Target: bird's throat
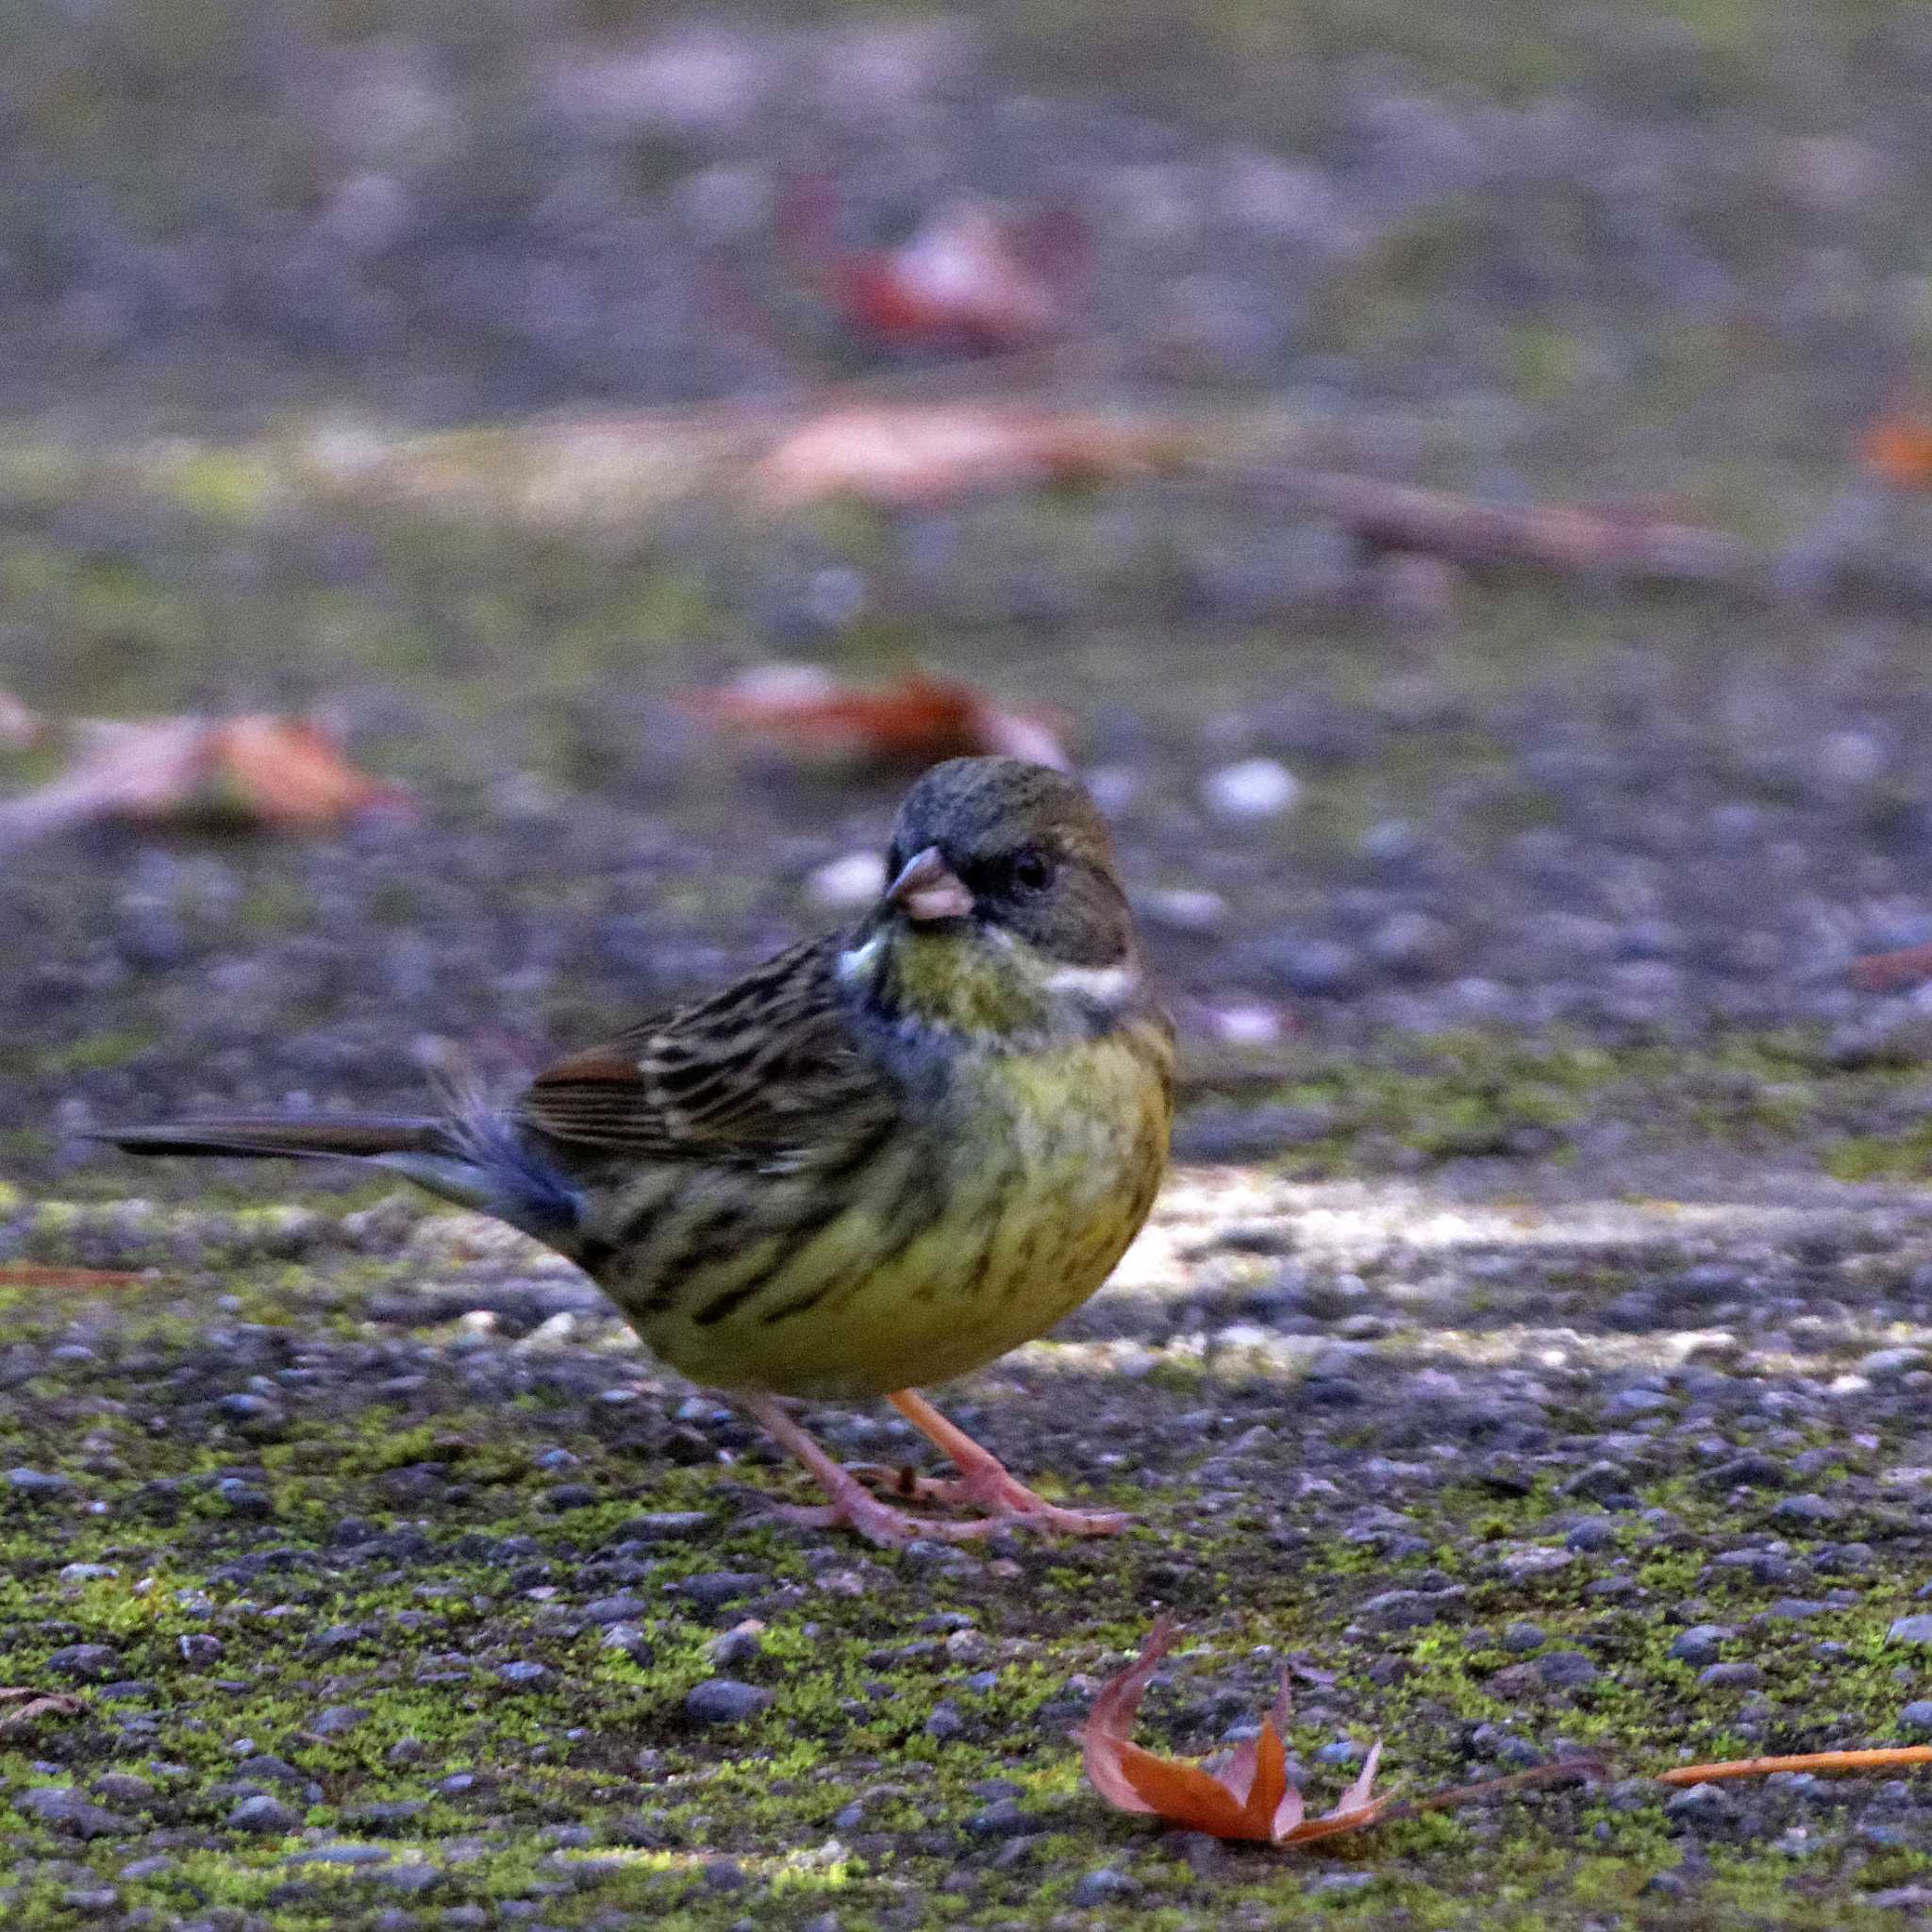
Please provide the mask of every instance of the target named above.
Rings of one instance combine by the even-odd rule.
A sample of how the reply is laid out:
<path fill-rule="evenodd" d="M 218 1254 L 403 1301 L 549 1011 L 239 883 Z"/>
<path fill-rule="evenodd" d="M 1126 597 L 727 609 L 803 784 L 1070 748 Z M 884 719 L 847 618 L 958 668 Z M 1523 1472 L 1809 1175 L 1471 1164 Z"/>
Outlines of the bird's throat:
<path fill-rule="evenodd" d="M 1018 1049 L 1091 1037 L 1105 1028 L 1136 979 L 1128 968 L 1110 969 L 1107 974 L 1080 973 L 1077 985 L 1026 945 L 1004 934 L 962 924 L 956 928 L 925 931 L 916 926 L 884 929 L 841 958 L 841 974 L 862 982 L 875 1010 L 902 1024 L 976 1038 L 988 1044 Z"/>

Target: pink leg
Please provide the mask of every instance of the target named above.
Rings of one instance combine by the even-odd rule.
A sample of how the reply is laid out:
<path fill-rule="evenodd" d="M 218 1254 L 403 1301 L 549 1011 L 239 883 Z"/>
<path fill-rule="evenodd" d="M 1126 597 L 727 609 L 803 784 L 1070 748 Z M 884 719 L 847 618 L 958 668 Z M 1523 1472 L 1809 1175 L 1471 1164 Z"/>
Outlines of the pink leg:
<path fill-rule="evenodd" d="M 915 1391 L 906 1390 L 890 1394 L 887 1400 L 946 1456 L 961 1473 L 957 1482 L 914 1476 L 908 1495 L 916 1500 L 969 1505 L 1004 1513 L 1004 1520 L 1070 1536 L 1115 1534 L 1126 1527 L 1131 1519 L 1121 1513 L 1074 1509 L 1054 1505 L 1021 1484 L 992 1454 L 947 1419 Z"/>
<path fill-rule="evenodd" d="M 850 1526 L 874 1544 L 899 1548 L 925 1537 L 958 1541 L 985 1535 L 1024 1519 L 1017 1513 L 1000 1512 L 967 1520 L 929 1519 L 894 1507 L 869 1490 L 858 1478 L 837 1462 L 773 1397 L 739 1398 L 743 1408 L 771 1437 L 801 1460 L 831 1499 L 824 1506 L 800 1507 L 781 1505 L 779 1512 L 788 1520 L 810 1527 Z"/>

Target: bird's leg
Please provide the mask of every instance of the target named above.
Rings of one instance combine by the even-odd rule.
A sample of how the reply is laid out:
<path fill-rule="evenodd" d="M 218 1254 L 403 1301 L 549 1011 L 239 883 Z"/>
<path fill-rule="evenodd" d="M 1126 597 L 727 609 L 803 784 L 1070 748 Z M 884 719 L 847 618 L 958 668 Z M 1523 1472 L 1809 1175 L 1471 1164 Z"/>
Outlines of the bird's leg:
<path fill-rule="evenodd" d="M 992 1454 L 942 1415 L 917 1391 L 909 1389 L 891 1393 L 886 1399 L 952 1461 L 961 1474 L 956 1480 L 911 1476 L 908 1471 L 896 1478 L 894 1492 L 909 1500 L 968 1505 L 1004 1512 L 1007 1521 L 1049 1531 L 1073 1535 L 1117 1534 L 1131 1519 L 1121 1513 L 1074 1509 L 1052 1504 L 1019 1482 Z"/>
<path fill-rule="evenodd" d="M 775 1506 L 786 1520 L 809 1527 L 850 1526 L 872 1542 L 886 1547 L 901 1547 L 925 1537 L 962 1541 L 1024 1520 L 1019 1513 L 999 1510 L 982 1517 L 960 1520 L 924 1518 L 891 1506 L 831 1457 L 773 1397 L 739 1397 L 742 1408 L 775 1441 L 798 1457 L 825 1491 L 830 1500 L 820 1507 Z"/>

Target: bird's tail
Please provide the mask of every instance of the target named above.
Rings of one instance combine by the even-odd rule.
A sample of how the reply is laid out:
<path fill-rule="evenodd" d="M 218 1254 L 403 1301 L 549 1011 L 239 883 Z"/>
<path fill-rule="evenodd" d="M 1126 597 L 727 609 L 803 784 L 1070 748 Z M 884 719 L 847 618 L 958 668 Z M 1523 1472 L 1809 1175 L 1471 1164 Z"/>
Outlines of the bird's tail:
<path fill-rule="evenodd" d="M 465 1095 L 458 1111 L 444 1116 L 333 1115 L 304 1117 L 239 1115 L 93 1130 L 89 1137 L 132 1154 L 275 1158 L 356 1158 L 400 1174 L 445 1200 L 486 1212 L 568 1252 L 568 1240 L 583 1218 L 583 1203 L 573 1183 L 529 1148 L 508 1113 Z"/>
<path fill-rule="evenodd" d="M 303 1118 L 237 1115 L 136 1126 L 97 1129 L 89 1136 L 136 1155 L 216 1155 L 236 1158 L 376 1158 L 389 1155 L 454 1152 L 448 1122 L 426 1116 L 351 1115 Z"/>

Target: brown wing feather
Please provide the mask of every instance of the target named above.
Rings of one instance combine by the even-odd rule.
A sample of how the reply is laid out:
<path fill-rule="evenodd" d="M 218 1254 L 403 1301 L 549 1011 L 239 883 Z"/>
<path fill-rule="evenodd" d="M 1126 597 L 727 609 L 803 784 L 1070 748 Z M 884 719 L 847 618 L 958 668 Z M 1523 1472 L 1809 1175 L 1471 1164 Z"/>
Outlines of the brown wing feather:
<path fill-rule="evenodd" d="M 842 1115 L 854 1123 L 882 1117 L 894 1106 L 891 1087 L 854 1040 L 831 974 L 838 941 L 824 938 L 789 950 L 707 999 L 641 1023 L 607 1044 L 570 1057 L 537 1075 L 518 1105 L 523 1123 L 555 1141 L 588 1151 L 655 1158 L 770 1161 L 799 1146 L 839 1140 Z"/>

